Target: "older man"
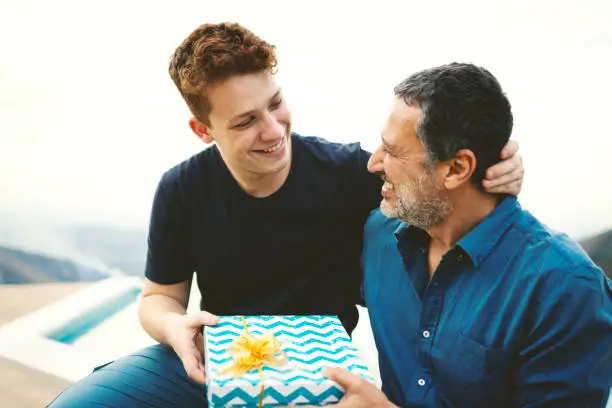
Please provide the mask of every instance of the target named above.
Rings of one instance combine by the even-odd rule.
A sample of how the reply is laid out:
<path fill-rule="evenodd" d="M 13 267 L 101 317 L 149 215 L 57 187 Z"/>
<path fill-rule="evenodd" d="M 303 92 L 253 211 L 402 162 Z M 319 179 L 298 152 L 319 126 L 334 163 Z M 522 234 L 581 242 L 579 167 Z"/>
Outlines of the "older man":
<path fill-rule="evenodd" d="M 382 145 L 369 159 L 369 170 L 383 177 L 381 208 L 372 213 L 366 225 L 363 261 L 365 272 L 364 293 L 378 350 L 383 393 L 347 372 L 332 369 L 328 374 L 349 390 L 339 406 L 346 407 L 551 407 L 595 408 L 604 406 L 612 383 L 612 284 L 569 236 L 553 233 L 519 205 L 516 197 L 493 196 L 482 189 L 481 182 L 486 168 L 495 161 L 498 150 L 509 140 L 513 124 L 510 104 L 494 76 L 485 69 L 468 64 L 455 63 L 415 73 L 395 88 L 396 101 L 382 135 Z"/>

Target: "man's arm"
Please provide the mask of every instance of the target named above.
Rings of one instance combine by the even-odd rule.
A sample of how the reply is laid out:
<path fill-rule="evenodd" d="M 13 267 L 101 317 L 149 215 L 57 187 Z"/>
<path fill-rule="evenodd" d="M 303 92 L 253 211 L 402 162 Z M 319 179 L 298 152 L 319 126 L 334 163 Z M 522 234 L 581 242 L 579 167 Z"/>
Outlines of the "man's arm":
<path fill-rule="evenodd" d="M 154 339 L 162 344 L 169 345 L 166 333 L 164 333 L 164 322 L 168 314 L 175 315 L 184 315 L 188 304 L 190 284 L 193 273 L 186 262 L 187 256 L 185 249 L 184 222 L 181 207 L 181 198 L 178 194 L 172 172 L 167 172 L 161 179 L 155 192 L 149 224 L 148 243 L 142 301 L 139 308 L 139 317 L 144 330 Z"/>
<path fill-rule="evenodd" d="M 191 281 L 187 281 L 169 285 L 161 285 L 145 278 L 143 288 L 142 298 L 139 309 L 139 320 L 144 330 L 155 340 L 161 344 L 170 346 L 168 328 L 168 319 L 172 319 L 173 317 L 185 315 L 189 299 L 189 292 Z"/>
<path fill-rule="evenodd" d="M 193 271 L 188 262 L 185 227 L 181 205 L 182 199 L 167 173 L 160 182 L 156 191 L 152 209 L 149 230 L 148 248 L 142 299 L 139 308 L 139 319 L 144 330 L 154 339 L 160 343 L 172 347 L 180 359 L 189 377 L 201 384 L 205 384 L 205 378 L 203 360 L 203 345 L 201 329 L 202 325 L 215 325 L 219 318 L 204 311 L 190 315 L 186 315 Z"/>
<path fill-rule="evenodd" d="M 510 140 L 502 150 L 500 154 L 500 161 L 486 170 L 485 178 L 482 182 L 483 187 L 488 193 L 497 194 L 507 194 L 516 196 L 520 193 L 524 179 L 524 169 L 522 161 L 522 156 L 518 154 L 519 145 L 516 141 Z"/>
<path fill-rule="evenodd" d="M 542 293 L 546 292 L 544 300 L 535 305 L 529 317 L 531 321 L 526 343 L 520 352 L 520 363 L 517 380 L 518 388 L 517 400 L 519 407 L 537 407 L 580 408 L 605 406 L 612 383 L 612 285 L 596 267 L 576 266 L 582 270 L 555 271 L 542 288 Z"/>

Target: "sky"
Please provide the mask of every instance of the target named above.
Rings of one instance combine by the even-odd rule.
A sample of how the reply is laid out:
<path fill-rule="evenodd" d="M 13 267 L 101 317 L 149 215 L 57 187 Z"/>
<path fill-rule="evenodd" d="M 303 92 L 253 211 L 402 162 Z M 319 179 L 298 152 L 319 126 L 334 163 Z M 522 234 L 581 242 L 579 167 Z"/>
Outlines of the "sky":
<path fill-rule="evenodd" d="M 500 81 L 513 106 L 515 126 L 512 138 L 519 143 L 527 176 L 519 202 L 552 228 L 580 237 L 612 227 L 612 182 L 607 160 L 612 152 L 612 135 L 608 123 L 612 113 L 612 4 L 609 0 L 551 1 L 327 1 L 193 1 L 155 2 L 135 0 L 48 0 L 0 1 L 0 214 L 5 222 L 37 225 L 45 222 L 124 225 L 146 227 L 155 188 L 164 170 L 206 147 L 188 128 L 189 113 L 168 75 L 167 62 L 175 48 L 198 24 L 235 20 L 277 47 L 279 66 L 278 80 L 293 113 L 294 131 L 342 142 L 361 141 L 365 149 L 375 149 L 393 97 L 393 86 L 417 70 L 454 61 L 475 63 L 489 69 Z"/>

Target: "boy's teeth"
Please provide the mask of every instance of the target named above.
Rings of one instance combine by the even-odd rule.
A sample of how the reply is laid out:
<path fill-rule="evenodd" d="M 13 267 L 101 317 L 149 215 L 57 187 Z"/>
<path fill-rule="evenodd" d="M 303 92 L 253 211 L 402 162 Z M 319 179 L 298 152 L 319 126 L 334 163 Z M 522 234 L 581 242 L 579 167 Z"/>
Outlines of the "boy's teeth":
<path fill-rule="evenodd" d="M 278 142 L 278 144 L 273 147 L 268 149 L 264 149 L 264 152 L 272 152 L 278 150 L 282 144 L 282 140 Z"/>

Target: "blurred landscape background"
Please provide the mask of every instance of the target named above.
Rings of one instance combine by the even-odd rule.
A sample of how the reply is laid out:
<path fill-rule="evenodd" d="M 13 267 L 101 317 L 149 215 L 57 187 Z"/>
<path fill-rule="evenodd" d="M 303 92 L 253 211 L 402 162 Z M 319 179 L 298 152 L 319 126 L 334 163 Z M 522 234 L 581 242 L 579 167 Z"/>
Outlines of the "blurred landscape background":
<path fill-rule="evenodd" d="M 19 229 L 16 233 L 0 232 L 0 283 L 9 284 L 86 281 L 91 282 L 110 277 L 124 275 L 143 276 L 146 251 L 146 231 L 135 228 L 95 226 L 77 226 L 51 229 L 35 238 L 31 243 L 20 234 L 24 231 Z M 49 237 L 50 241 L 47 248 L 39 239 L 43 235 Z"/>
<path fill-rule="evenodd" d="M 54 234 L 56 242 L 61 240 L 66 252 L 62 254 L 46 251 L 41 247 L 36 249 L 25 242 L 21 245 L 14 245 L 19 240 L 11 241 L 10 234 L 4 233 L 0 246 L 0 283 L 8 284 L 95 281 L 109 277 L 122 275 L 143 276 L 146 251 L 146 231 L 137 229 L 93 226 L 59 229 Z M 608 277 L 612 278 L 612 229 L 595 235 L 583 238 L 578 241 L 592 259 L 604 270 Z"/>

